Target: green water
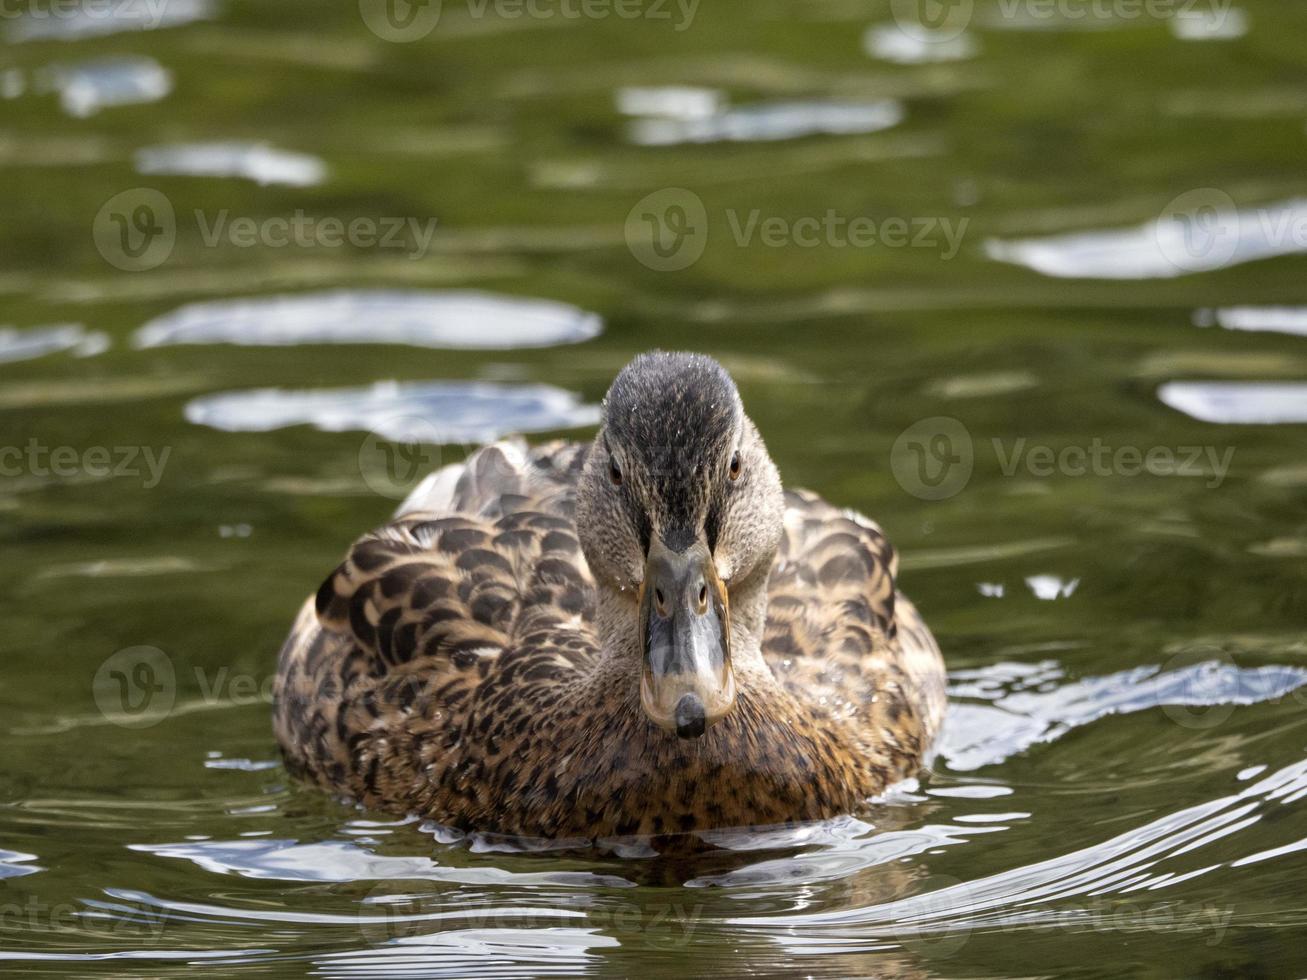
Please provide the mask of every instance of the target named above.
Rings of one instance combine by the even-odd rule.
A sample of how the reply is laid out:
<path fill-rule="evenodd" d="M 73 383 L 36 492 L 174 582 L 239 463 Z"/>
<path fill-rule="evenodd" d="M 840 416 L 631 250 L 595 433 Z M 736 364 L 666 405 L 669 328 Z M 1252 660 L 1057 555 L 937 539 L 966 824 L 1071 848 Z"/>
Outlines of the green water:
<path fill-rule="evenodd" d="M 0 336 L 0 732 L 0 973 L 63 976 L 533 976 L 538 975 L 1301 976 L 1307 798 L 1304 721 L 1307 591 L 1307 345 L 1301 198 L 1307 196 L 1307 7 L 1246 0 L 1240 35 L 1195 42 L 1161 17 L 1018 17 L 1020 4 L 977 3 L 961 59 L 900 65 L 863 50 L 867 28 L 896 23 L 888 2 L 703 3 L 688 17 L 509 16 L 505 9 L 447 3 L 429 34 L 405 44 L 379 38 L 353 4 L 215 4 L 203 18 L 152 30 L 14 42 L 36 13 L 6 7 L 0 84 L 0 326 L 83 325 L 66 349 L 20 361 Z M 239 432 L 187 420 L 187 405 L 217 392 L 351 388 L 386 381 L 491 381 L 490 428 L 499 396 L 542 382 L 593 405 L 632 354 L 656 346 L 706 350 L 728 365 L 786 480 L 878 518 L 903 553 L 902 582 L 935 630 L 954 676 L 949 737 L 934 770 L 863 817 L 772 839 L 729 839 L 722 854 L 677 864 L 605 853 L 520 854 L 353 809 L 292 785 L 278 764 L 265 695 L 289 620 L 358 533 L 386 519 L 403 488 L 378 487 L 375 418 Z M 579 343 L 484 350 L 356 343 L 133 345 L 137 329 L 188 304 L 339 290 L 479 291 L 555 300 L 602 316 L 603 333 Z M 889 113 L 878 130 L 646 146 L 649 131 L 712 134 L 723 101 L 736 109 L 805 101 Z M 426 248 L 205 242 L 217 216 L 267 221 L 438 219 Z M 308 157 L 308 185 L 138 171 L 142 147 L 249 141 Z M 110 56 L 153 58 L 172 80 L 162 98 L 88 111 L 85 85 L 54 93 L 51 69 Z M 1139 230 L 1188 191 L 1272 255 L 1188 253 Z M 717 116 L 642 121 L 618 111 L 620 89 L 674 84 L 720 103 Z M 161 192 L 175 213 L 175 234 L 142 260 L 114 248 L 144 198 L 102 209 L 138 187 Z M 831 214 L 924 232 L 917 245 L 790 236 Z M 1165 384 L 1244 381 L 1208 422 L 1174 406 Z M 1105 249 L 1138 275 L 1113 279 L 1059 236 L 1107 230 L 1127 235 Z M 1065 278 L 997 258 L 994 243 L 1049 237 Z M 1278 330 L 1229 330 L 1239 307 L 1285 307 Z M 458 432 L 422 460 L 458 460 L 473 438 Z M 642 239 L 648 213 L 681 238 Z"/>

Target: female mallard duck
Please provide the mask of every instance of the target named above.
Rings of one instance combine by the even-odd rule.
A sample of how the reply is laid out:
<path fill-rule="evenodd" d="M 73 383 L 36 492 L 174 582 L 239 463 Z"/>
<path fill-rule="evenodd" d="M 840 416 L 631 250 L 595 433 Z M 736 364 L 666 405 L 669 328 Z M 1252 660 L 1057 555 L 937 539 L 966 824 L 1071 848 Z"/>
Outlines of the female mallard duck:
<path fill-rule="evenodd" d="M 373 809 L 424 816 L 447 826 L 534 837 L 601 838 L 822 819 L 848 812 L 919 767 L 943 716 L 945 675 L 937 646 L 912 604 L 895 589 L 897 556 L 875 523 L 801 491 L 786 491 L 729 375 L 715 361 L 700 355 L 655 353 L 639 356 L 616 378 L 605 400 L 603 421 L 593 444 L 493 445 L 431 475 L 387 525 L 361 538 L 300 614 L 280 654 L 274 727 L 291 770 Z"/>

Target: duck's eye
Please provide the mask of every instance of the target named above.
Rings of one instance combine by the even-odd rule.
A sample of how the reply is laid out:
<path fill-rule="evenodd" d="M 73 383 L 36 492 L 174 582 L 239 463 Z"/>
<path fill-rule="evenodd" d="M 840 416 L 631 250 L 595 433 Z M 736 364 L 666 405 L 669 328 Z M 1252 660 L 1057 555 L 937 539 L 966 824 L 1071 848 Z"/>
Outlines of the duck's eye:
<path fill-rule="evenodd" d="M 614 486 L 619 486 L 622 484 L 623 476 L 619 465 L 615 457 L 610 456 L 609 461 L 609 473 L 610 479 Z"/>
<path fill-rule="evenodd" d="M 742 471 L 742 465 L 739 451 L 737 449 L 732 456 L 730 461 L 728 473 L 729 477 L 732 481 L 738 480 Z"/>

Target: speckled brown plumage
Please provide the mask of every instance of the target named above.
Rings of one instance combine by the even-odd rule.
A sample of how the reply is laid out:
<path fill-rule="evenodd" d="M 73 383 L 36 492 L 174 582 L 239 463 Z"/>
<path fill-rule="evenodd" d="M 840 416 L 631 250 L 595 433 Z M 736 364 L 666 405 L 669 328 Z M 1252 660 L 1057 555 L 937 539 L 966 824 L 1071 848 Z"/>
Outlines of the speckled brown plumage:
<path fill-rule="evenodd" d="M 735 708 L 700 738 L 683 739 L 652 724 L 639 707 L 638 665 L 601 645 L 596 582 L 577 535 L 576 499 L 593 447 L 557 443 L 526 452 L 511 443 L 485 449 L 433 477 L 399 517 L 360 539 L 301 612 L 281 652 L 274 723 L 289 766 L 325 789 L 383 811 L 415 813 L 455 827 L 536 837 L 589 839 L 630 834 L 658 834 L 824 818 L 850 811 L 919 767 L 944 713 L 943 672 L 936 644 L 910 602 L 895 589 L 896 555 L 877 526 L 802 491 L 784 494 L 783 531 L 768 563 L 751 577 L 765 602 L 765 620 L 752 624 L 742 608 Z M 751 628 L 762 636 L 752 658 L 746 649 Z"/>

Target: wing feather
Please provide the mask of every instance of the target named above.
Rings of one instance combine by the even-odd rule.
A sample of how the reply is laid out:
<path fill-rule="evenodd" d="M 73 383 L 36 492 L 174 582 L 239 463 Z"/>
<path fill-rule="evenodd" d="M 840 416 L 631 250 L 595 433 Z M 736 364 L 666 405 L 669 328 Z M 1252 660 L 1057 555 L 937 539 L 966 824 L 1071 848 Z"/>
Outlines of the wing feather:
<path fill-rule="evenodd" d="M 348 775 L 366 785 L 353 787 L 363 795 L 405 778 L 399 758 L 423 757 L 460 732 L 484 683 L 503 663 L 543 647 L 559 651 L 556 663 L 573 665 L 594 654 L 594 585 L 570 520 L 575 476 L 585 449 L 554 443 L 528 453 L 521 444 L 502 443 L 481 450 L 427 478 L 389 523 L 359 538 L 302 613 L 283 649 L 275 723 L 293 767 L 338 787 Z M 392 760 L 394 773 L 372 765 L 375 759 Z M 401 752 L 397 740 L 412 744 Z"/>
<path fill-rule="evenodd" d="M 917 754 L 932 739 L 942 720 L 945 698 L 938 648 L 912 603 L 897 590 L 898 556 L 877 523 L 856 512 L 840 510 L 808 491 L 786 492 L 785 532 L 769 585 L 768 615 L 762 649 L 776 676 L 797 695 L 831 717 L 855 719 L 852 726 L 867 752 Z"/>

